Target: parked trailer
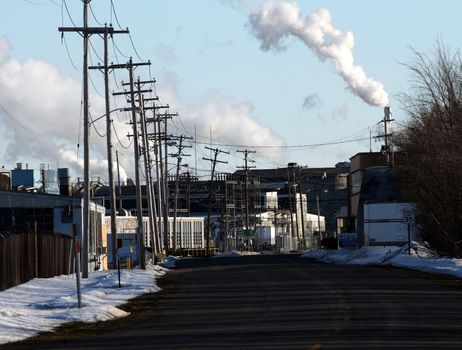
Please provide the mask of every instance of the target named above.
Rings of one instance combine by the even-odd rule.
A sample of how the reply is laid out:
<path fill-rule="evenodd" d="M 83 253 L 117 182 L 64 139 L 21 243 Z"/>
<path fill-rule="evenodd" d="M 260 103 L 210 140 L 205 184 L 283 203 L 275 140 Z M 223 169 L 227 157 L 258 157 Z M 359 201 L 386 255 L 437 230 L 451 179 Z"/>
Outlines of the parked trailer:
<path fill-rule="evenodd" d="M 364 231 L 365 245 L 404 245 L 408 243 L 408 239 L 415 240 L 417 237 L 417 231 L 414 223 L 410 218 L 415 211 L 415 205 L 412 203 L 368 203 L 364 205 Z M 410 228 L 410 238 L 408 234 Z"/>

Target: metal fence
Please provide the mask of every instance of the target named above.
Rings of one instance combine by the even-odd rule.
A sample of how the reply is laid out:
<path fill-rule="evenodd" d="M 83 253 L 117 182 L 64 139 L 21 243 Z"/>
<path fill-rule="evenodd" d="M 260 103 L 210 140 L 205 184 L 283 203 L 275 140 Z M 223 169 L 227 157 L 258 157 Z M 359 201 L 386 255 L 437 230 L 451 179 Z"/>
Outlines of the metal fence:
<path fill-rule="evenodd" d="M 26 282 L 35 277 L 46 278 L 73 272 L 72 245 L 73 241 L 71 237 L 51 233 L 17 232 L 0 232 L 0 291 Z"/>

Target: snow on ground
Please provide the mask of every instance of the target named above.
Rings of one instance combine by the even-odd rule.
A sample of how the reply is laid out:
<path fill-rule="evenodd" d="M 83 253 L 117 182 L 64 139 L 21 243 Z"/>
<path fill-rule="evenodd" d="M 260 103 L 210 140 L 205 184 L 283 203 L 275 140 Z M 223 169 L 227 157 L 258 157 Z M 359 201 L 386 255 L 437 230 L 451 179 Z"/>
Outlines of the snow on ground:
<path fill-rule="evenodd" d="M 35 335 L 40 332 L 49 331 L 64 323 L 73 321 L 92 322 L 102 321 L 126 316 L 129 314 L 116 307 L 123 304 L 128 300 L 142 294 L 159 291 L 155 279 L 165 274 L 166 269 L 159 266 L 148 266 L 146 270 L 121 270 L 121 288 L 118 287 L 118 274 L 116 270 L 91 272 L 88 279 L 81 279 L 82 308 L 78 308 L 76 281 L 75 275 L 66 275 L 45 279 L 37 278 L 18 286 L 0 292 L 0 344 L 21 340 Z"/>
<path fill-rule="evenodd" d="M 408 255 L 408 246 L 400 247 L 364 247 L 357 250 L 329 250 L 325 251 L 315 250 L 305 252 L 302 256 L 311 258 L 330 263 L 346 264 L 373 265 L 389 265 L 413 269 L 428 272 L 447 275 L 462 278 L 462 259 L 458 259 L 438 257 L 434 252 L 425 245 L 417 242 L 412 242 L 411 255 Z"/>
<path fill-rule="evenodd" d="M 261 253 L 260 252 L 246 251 L 232 251 L 228 252 L 218 252 L 213 255 L 213 257 L 229 257 L 242 256 L 261 255 Z"/>
<path fill-rule="evenodd" d="M 165 259 L 160 265 L 165 268 L 168 269 L 172 269 L 176 267 L 176 262 L 181 259 L 181 257 L 169 255 Z"/>

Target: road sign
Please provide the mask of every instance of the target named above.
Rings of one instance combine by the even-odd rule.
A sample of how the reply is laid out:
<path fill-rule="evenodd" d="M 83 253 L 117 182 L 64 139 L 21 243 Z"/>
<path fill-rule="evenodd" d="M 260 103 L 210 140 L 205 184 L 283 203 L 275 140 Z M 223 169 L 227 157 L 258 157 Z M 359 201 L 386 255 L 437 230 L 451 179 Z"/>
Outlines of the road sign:
<path fill-rule="evenodd" d="M 414 210 L 408 209 L 404 209 L 403 214 L 403 223 L 409 224 L 413 224 L 415 221 L 415 215 Z"/>
<path fill-rule="evenodd" d="M 355 233 L 342 233 L 338 234 L 338 240 L 339 248 L 347 248 L 352 249 L 356 248 L 357 244 L 357 234 Z"/>

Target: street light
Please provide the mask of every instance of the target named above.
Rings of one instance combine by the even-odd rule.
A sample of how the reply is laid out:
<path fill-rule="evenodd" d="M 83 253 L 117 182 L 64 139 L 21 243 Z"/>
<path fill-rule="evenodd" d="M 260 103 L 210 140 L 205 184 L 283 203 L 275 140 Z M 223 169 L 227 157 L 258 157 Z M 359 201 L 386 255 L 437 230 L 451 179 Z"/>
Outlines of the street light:
<path fill-rule="evenodd" d="M 102 115 L 97 118 L 92 120 L 89 124 L 91 125 L 98 121 L 99 120 L 109 115 L 114 112 L 119 111 L 131 112 L 132 111 L 140 111 L 141 109 L 140 107 L 136 106 L 134 107 L 129 107 L 117 108 L 110 111 L 109 112 Z"/>

